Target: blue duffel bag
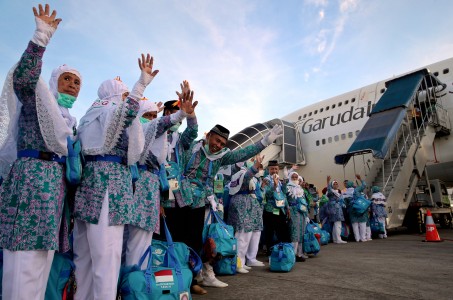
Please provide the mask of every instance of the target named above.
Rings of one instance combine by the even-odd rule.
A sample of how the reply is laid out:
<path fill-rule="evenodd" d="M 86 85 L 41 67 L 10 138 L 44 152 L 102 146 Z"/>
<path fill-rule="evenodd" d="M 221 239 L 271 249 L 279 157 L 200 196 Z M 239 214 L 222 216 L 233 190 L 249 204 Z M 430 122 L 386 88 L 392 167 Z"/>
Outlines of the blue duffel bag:
<path fill-rule="evenodd" d="M 271 254 L 269 258 L 270 271 L 277 272 L 289 272 L 293 267 L 295 263 L 295 253 L 292 244 L 288 243 L 280 243 L 271 247 Z"/>
<path fill-rule="evenodd" d="M 326 245 L 330 242 L 331 236 L 329 232 L 325 230 L 321 230 L 321 245 Z"/>
<path fill-rule="evenodd" d="M 371 203 L 371 201 L 367 199 L 362 196 L 358 197 L 353 200 L 352 209 L 353 212 L 360 215 L 366 212 L 366 210 L 370 207 Z"/>
<path fill-rule="evenodd" d="M 234 235 L 234 230 L 232 226 L 225 223 L 220 217 L 217 212 L 211 209 L 205 221 L 202 235 L 203 239 L 203 244 L 205 244 L 207 239 L 210 238 L 215 242 L 216 250 L 217 254 L 223 257 L 229 257 L 237 255 L 237 241 Z M 208 223 L 211 218 L 211 224 Z"/>
<path fill-rule="evenodd" d="M 233 255 L 235 256 L 231 256 L 223 257 L 219 260 L 214 263 L 213 269 L 216 275 L 235 275 L 237 272 L 237 255 Z"/>
<path fill-rule="evenodd" d="M 192 271 L 189 266 L 189 260 L 191 256 L 190 249 L 183 243 L 174 243 L 167 226 L 164 218 L 164 225 L 167 242 L 160 242 L 156 244 L 154 240 L 140 259 L 137 265 L 124 267 L 121 273 L 120 288 L 121 299 L 129 300 L 186 299 L 191 299 L 190 288 L 193 276 Z M 145 270 L 141 270 L 142 263 L 149 257 L 147 266 Z"/>

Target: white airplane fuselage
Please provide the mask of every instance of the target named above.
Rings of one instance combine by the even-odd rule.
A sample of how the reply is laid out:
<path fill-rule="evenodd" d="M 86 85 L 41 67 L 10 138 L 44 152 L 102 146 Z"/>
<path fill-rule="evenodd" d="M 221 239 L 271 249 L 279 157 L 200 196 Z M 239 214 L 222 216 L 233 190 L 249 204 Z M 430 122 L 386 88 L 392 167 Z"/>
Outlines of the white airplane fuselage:
<path fill-rule="evenodd" d="M 387 79 L 311 105 L 303 108 L 283 117 L 282 120 L 297 123 L 297 130 L 301 130 L 301 142 L 305 158 L 305 164 L 299 168 L 299 173 L 310 183 L 315 184 L 319 190 L 326 186 L 326 179 L 327 175 L 340 182 L 346 179 L 354 179 L 357 172 L 363 176 L 367 173 L 365 165 L 373 163 L 374 159 L 370 154 L 353 158 L 345 167 L 335 164 L 334 157 L 338 154 L 346 153 L 365 124 L 374 104 L 378 102 L 385 90 L 385 82 L 393 78 Z M 453 187 L 453 136 L 448 135 L 434 140 L 433 147 L 428 150 L 429 156 L 427 170 L 430 179 L 437 178 L 442 180 Z M 440 94 L 445 95 L 440 98 L 440 103 L 448 112 L 450 120 L 450 129 L 453 112 L 453 57 L 424 67 L 436 75 L 439 80 L 448 86 Z"/>

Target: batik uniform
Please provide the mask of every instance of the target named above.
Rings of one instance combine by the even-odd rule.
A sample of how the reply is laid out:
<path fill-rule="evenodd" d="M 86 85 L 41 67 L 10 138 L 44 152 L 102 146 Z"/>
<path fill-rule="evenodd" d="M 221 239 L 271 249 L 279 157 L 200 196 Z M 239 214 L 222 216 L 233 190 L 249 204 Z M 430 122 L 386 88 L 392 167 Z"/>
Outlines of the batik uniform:
<path fill-rule="evenodd" d="M 67 138 L 74 134 L 70 125 L 75 123 L 75 118 L 71 117 L 68 111 L 63 112 L 56 99 L 58 78 L 51 77 L 50 85 L 56 90 L 50 90 L 41 78 L 42 57 L 46 47 L 31 41 L 17 65 L 12 68 L 7 77 L 0 101 L 0 174 L 5 180 L 0 188 L 0 247 L 4 248 L 3 283 L 3 299 L 10 299 L 16 297 L 43 299 L 51 264 L 53 259 L 54 250 L 65 251 L 69 250 L 68 235 L 68 224 L 61 225 L 65 193 L 64 164 L 67 153 Z M 68 67 L 67 71 L 81 78 L 78 72 Z M 63 233 L 59 236 L 60 225 Z M 45 24 L 47 30 L 51 27 Z"/>
<path fill-rule="evenodd" d="M 264 206 L 263 218 L 264 230 L 264 238 L 268 254 L 270 254 L 270 249 L 274 244 L 281 242 L 290 242 L 289 230 L 287 222 L 287 218 L 286 211 L 289 207 L 286 197 L 286 186 L 279 181 L 278 186 L 279 187 L 275 188 L 273 179 L 270 175 L 266 177 L 269 181 L 269 185 L 265 189 L 266 204 Z M 283 201 L 282 207 L 277 207 L 276 202 L 276 195 Z M 274 232 L 276 235 L 277 239 L 276 243 L 274 241 Z"/>

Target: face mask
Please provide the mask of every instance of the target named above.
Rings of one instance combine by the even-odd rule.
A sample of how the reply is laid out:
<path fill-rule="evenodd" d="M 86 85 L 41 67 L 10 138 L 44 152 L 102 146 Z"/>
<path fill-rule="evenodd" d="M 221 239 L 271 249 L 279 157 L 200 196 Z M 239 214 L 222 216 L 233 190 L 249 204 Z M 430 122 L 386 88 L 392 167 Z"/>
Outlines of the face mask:
<path fill-rule="evenodd" d="M 255 174 L 255 178 L 256 176 L 258 178 L 263 176 L 264 174 L 264 170 L 260 170 Z"/>
<path fill-rule="evenodd" d="M 76 97 L 75 97 L 71 95 L 62 93 L 58 93 L 58 97 L 57 101 L 59 105 L 64 107 L 67 108 L 72 108 L 73 104 L 76 100 Z"/>
<path fill-rule="evenodd" d="M 178 124 L 175 124 L 171 127 L 170 127 L 169 131 L 174 132 L 176 132 L 181 125 L 181 123 L 176 123 Z"/>
<path fill-rule="evenodd" d="M 146 119 L 148 118 L 140 117 L 140 123 L 143 124 L 144 124 L 150 121 L 151 120 Z"/>
<path fill-rule="evenodd" d="M 296 185 L 299 185 L 299 180 L 291 180 L 292 183 Z"/>
<path fill-rule="evenodd" d="M 208 155 L 212 154 L 211 153 L 209 149 L 209 145 L 207 144 L 205 144 L 204 147 L 205 150 Z"/>

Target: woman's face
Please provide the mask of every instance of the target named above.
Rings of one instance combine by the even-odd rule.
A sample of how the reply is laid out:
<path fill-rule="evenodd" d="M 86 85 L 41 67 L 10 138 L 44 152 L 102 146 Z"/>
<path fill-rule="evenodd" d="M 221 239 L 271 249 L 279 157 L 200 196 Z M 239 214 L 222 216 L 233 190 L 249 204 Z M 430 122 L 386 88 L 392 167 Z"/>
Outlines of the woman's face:
<path fill-rule="evenodd" d="M 144 118 L 149 119 L 147 120 L 152 120 L 157 118 L 157 111 L 150 111 L 145 113 L 141 116 Z"/>
<path fill-rule="evenodd" d="M 81 85 L 81 81 L 79 77 L 74 74 L 67 72 L 64 73 L 59 76 L 57 84 L 58 84 L 58 92 L 63 94 L 67 94 L 72 96 L 77 97 L 80 91 Z"/>
<path fill-rule="evenodd" d="M 338 189 L 338 185 L 339 186 L 337 182 L 334 182 L 333 184 L 333 188 L 336 189 Z"/>
<path fill-rule="evenodd" d="M 293 181 L 297 181 L 298 183 L 298 176 L 299 178 L 298 174 L 292 174 L 291 179 Z"/>

